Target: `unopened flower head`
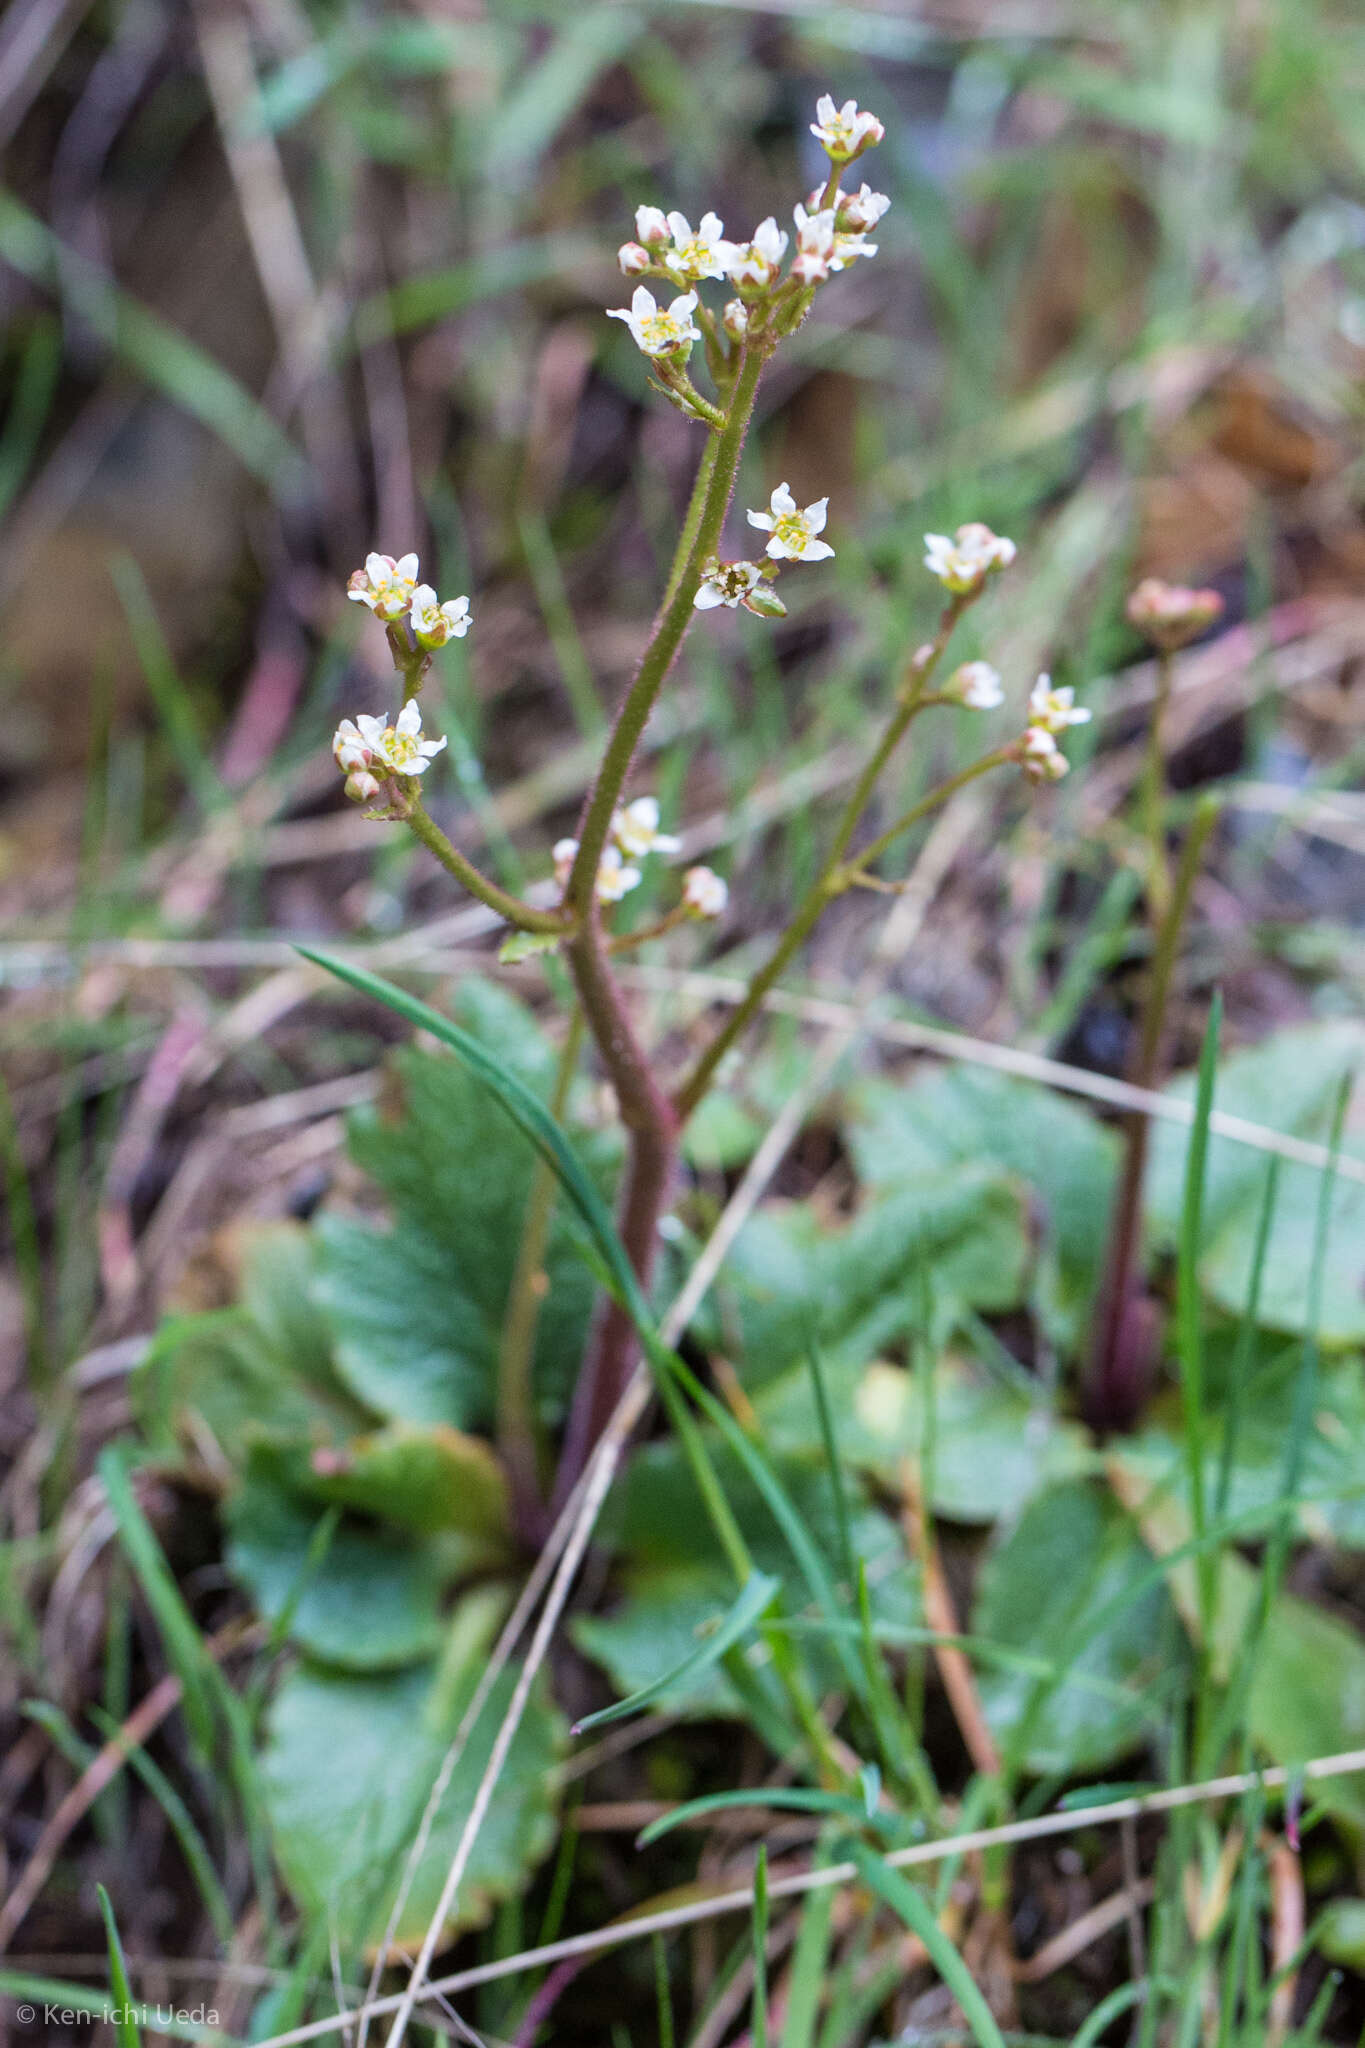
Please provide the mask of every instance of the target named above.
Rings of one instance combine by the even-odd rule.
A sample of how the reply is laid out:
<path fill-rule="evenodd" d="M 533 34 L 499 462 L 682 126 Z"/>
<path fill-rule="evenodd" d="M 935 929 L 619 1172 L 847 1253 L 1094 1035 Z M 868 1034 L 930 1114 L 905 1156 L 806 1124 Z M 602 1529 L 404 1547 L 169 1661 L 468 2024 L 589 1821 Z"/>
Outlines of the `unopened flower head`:
<path fill-rule="evenodd" d="M 785 606 L 765 580 L 760 565 L 750 561 L 721 562 L 714 560 L 707 564 L 694 600 L 695 609 L 708 610 L 723 606 L 731 609 L 741 606 L 758 616 L 779 617 L 785 615 Z"/>
<path fill-rule="evenodd" d="M 622 245 L 618 251 L 618 263 L 623 274 L 627 276 L 639 276 L 645 274 L 653 267 L 654 259 L 649 249 L 639 242 L 628 241 Z"/>
<path fill-rule="evenodd" d="M 444 645 L 452 638 L 463 638 L 471 623 L 469 598 L 464 596 L 440 602 L 434 589 L 428 585 L 419 585 L 413 594 L 411 605 L 411 623 L 414 634 L 423 646 L 434 649 Z"/>
<path fill-rule="evenodd" d="M 637 207 L 635 216 L 638 241 L 651 250 L 657 250 L 669 244 L 672 239 L 667 216 L 663 210 L 657 207 L 642 205 Z"/>
<path fill-rule="evenodd" d="M 840 233 L 861 236 L 875 227 L 889 209 L 891 202 L 887 195 L 874 192 L 865 180 L 858 193 L 839 194 L 836 204 L 836 225 Z"/>
<path fill-rule="evenodd" d="M 653 795 L 647 795 L 634 800 L 614 814 L 611 825 L 611 836 L 622 854 L 633 859 L 640 859 L 651 853 L 667 854 L 680 851 L 682 842 L 677 837 L 659 832 L 659 803 Z"/>
<path fill-rule="evenodd" d="M 1072 687 L 1053 688 L 1049 674 L 1044 673 L 1039 676 L 1030 695 L 1028 709 L 1030 727 L 1056 736 L 1072 726 L 1088 723 L 1092 715 L 1089 709 L 1075 706 Z"/>
<path fill-rule="evenodd" d="M 672 245 L 660 251 L 660 260 L 669 273 L 683 282 L 694 282 L 706 278 L 722 278 L 726 273 L 723 252 L 725 248 L 723 223 L 713 211 L 704 215 L 695 234 L 685 216 L 675 211 L 666 216 Z"/>
<path fill-rule="evenodd" d="M 364 568 L 353 573 L 348 580 L 347 594 L 350 599 L 361 602 L 387 623 L 396 622 L 407 610 L 417 585 L 418 557 L 413 552 L 396 559 L 375 553 L 367 555 Z"/>
<path fill-rule="evenodd" d="M 1059 780 L 1069 771 L 1069 762 L 1058 747 L 1053 733 L 1045 727 L 1031 724 L 1025 731 L 1020 758 L 1025 773 L 1034 781 Z"/>
<path fill-rule="evenodd" d="M 755 230 L 750 242 L 720 244 L 726 274 L 740 289 L 766 291 L 776 280 L 789 240 L 787 233 L 778 228 L 775 217 L 769 215 Z"/>
<path fill-rule="evenodd" d="M 817 119 L 810 131 L 822 145 L 834 164 L 848 163 L 884 139 L 885 127 L 875 115 L 858 109 L 856 100 L 850 98 L 837 108 L 831 95 L 825 94 L 817 101 Z"/>
<path fill-rule="evenodd" d="M 1005 700 L 999 672 L 989 663 L 983 660 L 965 662 L 957 668 L 944 686 L 945 694 L 956 698 L 965 706 L 979 710 L 995 709 Z"/>
<path fill-rule="evenodd" d="M 365 769 L 355 769 L 347 775 L 344 785 L 344 793 L 350 800 L 358 802 L 370 802 L 381 793 L 382 785 L 374 775 Z"/>
<path fill-rule="evenodd" d="M 806 286 L 824 281 L 836 266 L 836 245 L 835 214 L 831 208 L 808 215 L 804 206 L 798 205 L 794 213 L 797 235 L 797 246 L 792 265 L 792 276 Z"/>
<path fill-rule="evenodd" d="M 1148 578 L 1139 583 L 1127 601 L 1126 614 L 1129 620 L 1155 647 L 1170 652 L 1186 644 L 1218 621 L 1225 608 L 1221 595 L 1214 589 L 1171 585 L 1160 579 Z"/>
<path fill-rule="evenodd" d="M 645 286 L 637 286 L 629 309 L 611 309 L 607 316 L 625 321 L 641 351 L 650 357 L 661 357 L 686 349 L 702 336 L 691 318 L 697 304 L 697 293 L 691 291 L 674 299 L 667 309 L 661 308 Z"/>
<path fill-rule="evenodd" d="M 725 304 L 722 314 L 722 322 L 726 332 L 732 339 L 742 341 L 747 337 L 749 321 L 748 311 L 741 299 L 733 299 Z"/>
<path fill-rule="evenodd" d="M 775 560 L 814 561 L 832 557 L 834 552 L 831 546 L 818 538 L 826 523 L 828 498 L 823 498 L 800 510 L 785 481 L 773 491 L 768 512 L 748 510 L 746 516 L 751 526 L 768 532 L 771 536 L 766 546 L 766 555 Z"/>
<path fill-rule="evenodd" d="M 682 901 L 689 913 L 698 918 L 714 919 L 722 915 L 728 903 L 728 884 L 708 867 L 700 865 L 688 869 L 684 875 Z"/>
<path fill-rule="evenodd" d="M 988 575 L 1012 563 L 1016 553 L 1015 544 L 977 521 L 959 526 L 954 537 L 926 533 L 924 564 L 949 591 L 957 595 L 968 595 L 980 589 Z"/>

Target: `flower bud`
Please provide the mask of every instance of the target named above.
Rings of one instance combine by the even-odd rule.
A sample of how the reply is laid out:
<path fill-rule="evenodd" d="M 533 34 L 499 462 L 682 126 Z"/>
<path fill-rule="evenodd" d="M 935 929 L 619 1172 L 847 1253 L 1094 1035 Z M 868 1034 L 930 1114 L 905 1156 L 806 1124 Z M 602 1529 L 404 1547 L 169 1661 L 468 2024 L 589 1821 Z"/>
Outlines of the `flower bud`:
<path fill-rule="evenodd" d="M 1151 644 L 1164 652 L 1174 651 L 1200 635 L 1220 619 L 1225 608 L 1221 595 L 1214 589 L 1171 585 L 1156 577 L 1143 580 L 1131 594 L 1126 604 L 1126 616 Z"/>
<path fill-rule="evenodd" d="M 671 245 L 672 235 L 667 218 L 662 209 L 646 205 L 637 206 L 635 217 L 638 241 L 651 250 Z"/>
<path fill-rule="evenodd" d="M 785 617 L 787 608 L 776 592 L 767 583 L 761 583 L 746 593 L 742 601 L 746 609 L 757 615 L 767 617 Z"/>
<path fill-rule="evenodd" d="M 644 274 L 651 269 L 653 260 L 649 250 L 639 242 L 628 241 L 622 245 L 618 251 L 618 262 L 622 273 L 628 276 Z"/>
<path fill-rule="evenodd" d="M 722 915 L 728 903 L 728 885 L 707 866 L 696 866 L 686 870 L 681 901 L 691 916 L 713 920 Z"/>
<path fill-rule="evenodd" d="M 724 329 L 731 338 L 741 342 L 745 339 L 748 328 L 748 311 L 741 300 L 735 299 L 726 303 L 723 309 L 722 318 Z"/>
<path fill-rule="evenodd" d="M 354 802 L 370 802 L 380 794 L 382 785 L 373 774 L 365 770 L 355 770 L 347 776 L 344 785 L 344 794 Z"/>

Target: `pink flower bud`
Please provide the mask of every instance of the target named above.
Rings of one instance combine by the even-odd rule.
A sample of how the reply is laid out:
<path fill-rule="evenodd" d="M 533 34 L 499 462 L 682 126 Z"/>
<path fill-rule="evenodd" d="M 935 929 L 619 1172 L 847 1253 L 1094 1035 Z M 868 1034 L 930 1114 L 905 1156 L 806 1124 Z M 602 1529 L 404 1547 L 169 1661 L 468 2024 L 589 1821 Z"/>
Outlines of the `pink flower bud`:
<path fill-rule="evenodd" d="M 652 266 L 652 259 L 649 250 L 638 242 L 628 241 L 622 245 L 618 251 L 618 263 L 623 274 L 630 276 L 645 274 Z"/>
<path fill-rule="evenodd" d="M 1165 652 L 1174 651 L 1198 636 L 1220 619 L 1225 608 L 1223 599 L 1216 590 L 1173 585 L 1156 578 L 1147 578 L 1131 593 L 1126 606 L 1126 616 L 1151 644 Z"/>

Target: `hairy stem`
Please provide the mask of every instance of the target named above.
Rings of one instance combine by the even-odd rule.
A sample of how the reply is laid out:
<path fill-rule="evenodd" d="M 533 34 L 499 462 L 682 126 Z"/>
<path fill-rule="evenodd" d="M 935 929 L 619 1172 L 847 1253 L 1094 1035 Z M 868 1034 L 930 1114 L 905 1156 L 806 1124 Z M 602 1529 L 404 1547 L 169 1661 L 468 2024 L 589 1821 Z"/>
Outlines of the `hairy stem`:
<path fill-rule="evenodd" d="M 522 931 L 557 935 L 566 929 L 562 913 L 539 910 L 517 898 L 486 877 L 451 842 L 426 812 L 419 795 L 415 793 L 408 798 L 403 820 L 415 836 L 453 877 L 506 921 Z"/>
<path fill-rule="evenodd" d="M 667 1198 L 675 1157 L 679 1120 L 637 1039 L 611 966 L 595 893 L 596 878 L 611 824 L 641 735 L 690 623 L 703 563 L 717 551 L 755 401 L 766 353 L 755 347 L 742 355 L 723 430 L 715 433 L 703 456 L 658 619 L 634 680 L 620 708 L 579 825 L 579 848 L 564 896 L 578 926 L 564 948 L 586 1022 L 611 1081 L 628 1135 L 628 1159 L 619 1215 L 620 1236 L 643 1287 L 648 1287 L 656 1245 L 658 1219 Z M 575 1392 L 556 1485 L 556 1500 L 565 1499 L 620 1396 L 634 1362 L 635 1338 L 629 1321 L 613 1303 L 603 1306 Z"/>
<path fill-rule="evenodd" d="M 1123 1121 L 1124 1152 L 1110 1229 L 1105 1273 L 1099 1297 L 1089 1372 L 1081 1406 L 1092 1426 L 1101 1429 L 1128 1426 L 1140 1410 L 1145 1389 L 1145 1362 L 1139 1354 L 1150 1334 L 1141 1318 L 1133 1322 L 1136 1277 L 1138 1272 L 1149 1121 L 1143 1112 L 1130 1112 Z M 1143 1010 L 1138 1048 L 1129 1078 L 1138 1086 L 1149 1090 L 1155 1083 L 1172 978 L 1205 845 L 1218 812 L 1212 801 L 1199 807 L 1183 847 L 1166 911 L 1156 932 L 1151 974 Z"/>
<path fill-rule="evenodd" d="M 496 1429 L 498 1446 L 509 1475 L 516 1524 L 524 1539 L 536 1541 L 542 1508 L 532 1377 L 535 1339 L 545 1287 L 544 1263 L 558 1190 L 558 1178 L 548 1162 L 537 1155 L 529 1189 L 520 1243 L 499 1344 Z M 551 1103 L 552 1114 L 559 1120 L 564 1112 L 583 1040 L 583 1013 L 574 1004 L 559 1061 Z"/>
<path fill-rule="evenodd" d="M 744 354 L 724 428 L 717 434 L 712 462 L 690 551 L 662 610 L 631 687 L 620 708 L 595 781 L 587 799 L 579 830 L 579 846 L 565 897 L 583 927 L 591 920 L 596 880 L 611 823 L 638 744 L 692 618 L 702 564 L 716 552 L 733 489 L 765 357 L 761 349 L 749 349 Z"/>

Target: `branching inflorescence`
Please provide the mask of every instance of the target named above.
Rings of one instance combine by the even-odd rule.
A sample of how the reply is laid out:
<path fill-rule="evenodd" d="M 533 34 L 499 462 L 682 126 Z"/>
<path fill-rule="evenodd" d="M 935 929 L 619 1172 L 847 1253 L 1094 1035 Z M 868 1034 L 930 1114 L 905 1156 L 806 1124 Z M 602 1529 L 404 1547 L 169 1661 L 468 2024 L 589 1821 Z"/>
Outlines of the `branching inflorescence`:
<path fill-rule="evenodd" d="M 402 704 L 393 719 L 363 715 L 341 722 L 333 744 L 348 796 L 371 807 L 369 815 L 403 821 L 454 877 L 515 929 L 515 953 L 559 949 L 569 965 L 582 1015 L 613 1086 L 630 1141 L 619 1222 L 623 1241 L 642 1282 L 647 1285 L 682 1125 L 831 900 L 851 887 L 896 888 L 875 870 L 898 840 L 967 782 L 1009 761 L 1040 783 L 1067 772 L 1059 737 L 1090 716 L 1043 675 L 1032 689 L 1024 732 L 985 752 L 861 846 L 858 834 L 883 772 L 919 714 L 937 704 L 989 712 L 1005 701 L 1001 677 L 985 660 L 966 661 L 936 687 L 933 680 L 960 618 L 1015 557 L 1014 543 L 976 522 L 926 537 L 925 565 L 947 598 L 935 636 L 910 654 L 894 689 L 887 720 L 834 826 L 822 867 L 742 998 L 670 1090 L 639 1040 L 611 963 L 614 954 L 692 922 L 719 919 L 728 907 L 728 884 L 706 866 L 687 867 L 674 906 L 644 930 L 615 931 L 616 906 L 641 883 L 645 861 L 681 852 L 680 840 L 662 831 L 656 798 L 624 796 L 639 742 L 695 614 L 725 608 L 772 620 L 786 613 L 776 583 L 790 568 L 830 560 L 827 497 L 799 507 L 785 480 L 746 518 L 762 549 L 732 560 L 721 553 L 722 536 L 763 370 L 832 277 L 878 253 L 869 238 L 891 203 L 867 184 L 844 191 L 847 170 L 884 138 L 876 116 L 825 95 L 810 126 L 830 162 L 827 180 L 795 208 L 790 233 L 768 216 L 745 241 L 728 239 L 716 213 L 704 213 L 695 229 L 682 213 L 642 204 L 618 263 L 635 285 L 629 306 L 611 310 L 648 361 L 652 387 L 704 433 L 705 441 L 661 605 L 637 671 L 619 706 L 576 830 L 552 849 L 557 901 L 534 905 L 493 883 L 437 827 L 421 802 L 422 777 L 446 741 L 424 736 L 416 700 L 434 651 L 471 627 L 468 598 L 442 599 L 419 579 L 417 557 L 370 555 L 347 592 L 382 621 L 401 682 Z M 607 1308 L 579 1381 L 559 1478 L 560 1495 L 576 1476 L 619 1394 L 633 1357 L 633 1336 L 623 1315 Z M 693 381 L 690 362 L 700 346 L 711 395 Z M 702 292 L 714 284 L 723 303 L 709 306 Z"/>

